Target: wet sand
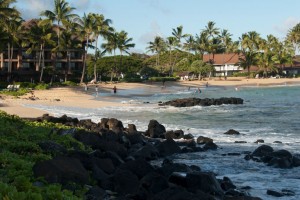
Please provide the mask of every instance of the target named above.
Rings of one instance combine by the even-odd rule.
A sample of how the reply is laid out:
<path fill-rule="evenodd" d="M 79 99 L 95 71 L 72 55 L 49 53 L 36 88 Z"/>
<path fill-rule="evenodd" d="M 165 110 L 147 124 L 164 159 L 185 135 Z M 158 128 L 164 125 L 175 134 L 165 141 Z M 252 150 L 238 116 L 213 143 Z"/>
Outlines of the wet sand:
<path fill-rule="evenodd" d="M 145 96 L 160 93 L 163 89 L 163 92 L 171 92 L 175 89 L 184 89 L 190 87 L 204 87 L 208 83 L 209 86 L 241 87 L 250 86 L 258 86 L 258 87 L 274 85 L 283 85 L 300 84 L 300 78 L 287 79 L 283 78 L 279 79 L 274 79 L 270 78 L 266 79 L 257 79 L 235 78 L 230 77 L 226 80 L 217 78 L 198 81 L 188 81 L 166 82 L 164 87 L 162 83 L 153 83 L 149 82 L 145 83 L 123 83 L 107 84 L 103 83 L 97 84 L 100 95 L 96 98 L 96 92 L 95 85 L 89 85 L 89 90 L 86 92 L 84 86 L 53 88 L 46 90 L 34 90 L 33 94 L 28 94 L 17 98 L 1 95 L 0 104 L 0 110 L 4 111 L 10 114 L 16 115 L 25 118 L 32 118 L 41 116 L 46 113 L 53 114 L 42 110 L 26 107 L 26 105 L 36 105 L 59 106 L 66 106 L 84 108 L 95 108 L 113 106 L 134 106 L 130 103 L 125 103 L 120 101 L 120 99 L 131 98 L 134 96 Z M 112 87 L 117 86 L 117 93 L 114 95 Z"/>

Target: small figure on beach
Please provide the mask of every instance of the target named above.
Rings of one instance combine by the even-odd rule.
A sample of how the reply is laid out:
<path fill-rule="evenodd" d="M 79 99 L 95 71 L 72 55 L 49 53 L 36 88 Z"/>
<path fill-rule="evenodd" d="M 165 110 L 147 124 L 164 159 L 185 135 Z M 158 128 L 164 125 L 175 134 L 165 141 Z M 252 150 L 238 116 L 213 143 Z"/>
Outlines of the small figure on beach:
<path fill-rule="evenodd" d="M 116 93 L 117 91 L 117 89 L 115 85 L 113 88 L 113 92 Z"/>
<path fill-rule="evenodd" d="M 201 89 L 199 87 L 198 89 L 198 93 L 202 93 Z"/>
<path fill-rule="evenodd" d="M 208 87 L 208 81 L 206 84 L 206 87 Z"/>
<path fill-rule="evenodd" d="M 96 85 L 95 88 L 96 96 L 98 96 L 98 85 Z"/>
<path fill-rule="evenodd" d="M 88 90 L 88 86 L 86 82 L 85 84 L 85 90 L 87 93 Z"/>

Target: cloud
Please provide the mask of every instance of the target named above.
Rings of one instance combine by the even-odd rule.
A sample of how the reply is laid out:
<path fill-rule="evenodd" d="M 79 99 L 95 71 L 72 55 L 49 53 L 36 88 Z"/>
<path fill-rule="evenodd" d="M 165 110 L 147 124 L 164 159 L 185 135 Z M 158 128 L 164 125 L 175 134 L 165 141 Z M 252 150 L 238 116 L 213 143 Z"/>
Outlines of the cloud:
<path fill-rule="evenodd" d="M 290 17 L 286 19 L 283 23 L 279 25 L 275 25 L 274 28 L 277 32 L 283 35 L 286 35 L 289 29 L 293 28 L 294 26 L 300 22 L 300 20 L 296 18 L 292 17 Z"/>
<path fill-rule="evenodd" d="M 160 12 L 165 15 L 171 14 L 170 13 L 171 11 L 167 8 L 166 8 L 163 6 L 162 6 L 160 2 L 163 2 L 160 0 L 139 0 L 140 2 L 141 3 L 142 3 L 147 7 Z"/>
<path fill-rule="evenodd" d="M 138 41 L 144 44 L 149 43 L 147 42 L 153 41 L 153 39 L 157 36 L 163 37 L 163 35 L 161 31 L 161 29 L 159 25 L 156 21 L 153 21 L 150 25 L 150 31 L 147 32 L 141 35 Z"/>
<path fill-rule="evenodd" d="M 22 19 L 23 17 L 26 21 L 26 19 L 37 18 L 40 16 L 40 12 L 48 9 L 53 7 L 53 1 L 45 0 L 38 0 L 40 1 L 34 0 L 23 0 L 16 4 L 17 9 L 21 12 Z"/>

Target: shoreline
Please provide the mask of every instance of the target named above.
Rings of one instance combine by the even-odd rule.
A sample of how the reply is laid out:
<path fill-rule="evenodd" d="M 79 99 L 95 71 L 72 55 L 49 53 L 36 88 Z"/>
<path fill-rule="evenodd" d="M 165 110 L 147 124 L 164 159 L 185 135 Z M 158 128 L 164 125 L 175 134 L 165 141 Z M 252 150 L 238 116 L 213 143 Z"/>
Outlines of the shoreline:
<path fill-rule="evenodd" d="M 185 89 L 189 87 L 195 88 L 200 87 L 205 87 L 207 82 L 209 86 L 220 87 L 265 87 L 291 85 L 300 85 L 300 78 L 285 78 L 275 79 L 271 78 L 265 79 L 253 79 L 230 77 L 226 80 L 217 78 L 211 80 L 193 81 L 188 81 L 166 82 L 164 88 L 161 82 L 157 82 L 153 83 L 149 82 L 145 83 L 102 83 L 98 84 L 100 96 L 95 97 L 95 84 L 89 84 L 89 91 L 85 91 L 83 86 L 66 87 L 52 88 L 48 90 L 34 90 L 33 94 L 29 94 L 16 98 L 14 97 L 1 95 L 0 104 L 0 110 L 12 115 L 16 115 L 22 118 L 33 118 L 42 116 L 44 114 L 48 114 L 52 115 L 54 114 L 35 108 L 26 107 L 26 105 L 67 106 L 68 107 L 89 108 L 96 108 L 116 106 L 133 106 L 135 104 L 120 102 L 120 99 L 129 98 L 136 96 L 148 96 L 163 92 L 168 93 L 175 92 L 174 88 Z M 115 94 L 113 94 L 112 89 L 115 85 L 119 91 Z"/>

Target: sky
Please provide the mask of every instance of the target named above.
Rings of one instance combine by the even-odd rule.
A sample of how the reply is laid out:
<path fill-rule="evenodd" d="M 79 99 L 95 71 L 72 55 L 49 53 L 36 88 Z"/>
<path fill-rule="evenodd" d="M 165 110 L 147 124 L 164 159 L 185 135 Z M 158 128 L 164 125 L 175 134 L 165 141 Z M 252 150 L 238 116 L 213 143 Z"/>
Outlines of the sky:
<path fill-rule="evenodd" d="M 91 12 L 102 14 L 107 18 L 113 21 L 112 25 L 118 32 L 123 30 L 127 32 L 129 37 L 133 38 L 133 43 L 135 43 L 135 48 L 130 52 L 141 53 L 147 53 L 147 47 L 149 42 L 154 40 L 154 36 L 160 36 L 165 38 L 172 35 L 172 30 L 179 26 L 183 25 L 183 33 L 195 35 L 200 33 L 205 27 L 209 21 L 214 21 L 216 27 L 221 29 L 227 29 L 232 35 L 233 40 L 237 40 L 244 33 L 251 31 L 257 31 L 264 39 L 269 33 L 283 40 L 286 35 L 288 30 L 300 22 L 300 0 L 195 0 L 66 0 L 72 7 L 76 8 L 75 13 L 82 17 L 85 12 L 87 14 Z M 54 0 L 17 0 L 16 7 L 21 13 L 23 19 L 39 18 L 39 13 L 44 10 L 53 10 Z"/>

